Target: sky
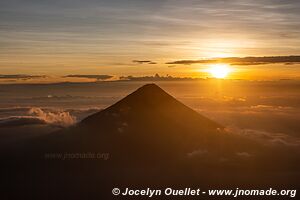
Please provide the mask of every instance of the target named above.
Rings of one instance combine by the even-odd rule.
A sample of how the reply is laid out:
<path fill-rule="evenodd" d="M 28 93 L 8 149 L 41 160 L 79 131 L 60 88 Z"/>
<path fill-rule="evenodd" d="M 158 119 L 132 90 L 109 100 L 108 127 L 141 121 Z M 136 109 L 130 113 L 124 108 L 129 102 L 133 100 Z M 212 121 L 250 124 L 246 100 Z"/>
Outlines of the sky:
<path fill-rule="evenodd" d="M 6 0 L 0 2 L 0 75 L 23 75 L 47 77 L 59 77 L 71 75 L 143 76 L 157 74 L 168 75 L 183 77 L 205 77 L 210 76 L 206 69 L 212 64 L 198 62 L 191 64 L 176 62 L 184 60 L 205 60 L 220 57 L 233 57 L 237 59 L 250 56 L 259 59 L 266 56 L 281 56 L 300 55 L 300 2 L 295 0 L 181 0 L 50 0 Z M 300 78 L 299 58 L 282 62 L 259 63 L 246 65 L 236 65 L 236 63 L 228 63 L 231 67 L 232 74 L 227 78 L 250 79 L 289 78 Z M 1 78 L 0 82 L 6 78 Z"/>

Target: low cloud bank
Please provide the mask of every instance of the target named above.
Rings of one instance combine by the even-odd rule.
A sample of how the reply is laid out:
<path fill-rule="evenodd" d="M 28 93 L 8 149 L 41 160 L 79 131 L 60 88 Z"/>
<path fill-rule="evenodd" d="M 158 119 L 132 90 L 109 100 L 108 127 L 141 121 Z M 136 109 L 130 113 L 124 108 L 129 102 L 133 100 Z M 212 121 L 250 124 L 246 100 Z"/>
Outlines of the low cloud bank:
<path fill-rule="evenodd" d="M 291 136 L 283 133 L 278 133 L 265 131 L 261 130 L 245 129 L 239 129 L 241 128 L 230 126 L 232 127 L 227 127 L 226 130 L 231 133 L 236 134 L 249 138 L 259 141 L 260 141 L 264 144 L 273 145 L 280 145 L 291 146 L 300 147 L 300 139 L 296 137 Z"/>
<path fill-rule="evenodd" d="M 16 108 L 9 110 L 5 110 L 8 111 L 12 111 L 16 113 L 17 114 L 18 113 L 21 115 L 10 116 L 2 118 L 0 118 L 0 128 L 19 126 L 34 125 L 43 124 L 47 124 L 61 127 L 65 127 L 73 125 L 76 121 L 76 117 L 71 115 L 69 112 L 63 111 L 51 111 L 33 107 L 33 108 Z M 21 114 L 21 113 L 23 110 L 23 114 Z M 27 109 L 27 110 L 24 114 L 24 112 Z"/>
<path fill-rule="evenodd" d="M 156 74 L 153 76 L 122 76 L 119 78 L 121 82 L 122 81 L 154 81 L 172 81 L 195 80 L 195 79 L 188 77 L 174 77 L 169 75 L 163 76 L 158 75 L 160 74 Z"/>
<path fill-rule="evenodd" d="M 103 80 L 107 80 L 113 78 L 113 76 L 111 75 L 84 75 L 72 74 L 74 75 L 69 75 L 62 77 L 65 78 L 85 78 L 90 79 Z"/>
<path fill-rule="evenodd" d="M 34 125 L 45 124 L 47 123 L 43 120 L 38 118 L 28 116 L 25 116 L 21 117 L 12 117 L 0 119 L 0 128 L 15 127 L 30 125 Z"/>
<path fill-rule="evenodd" d="M 255 65 L 276 64 L 299 64 L 300 62 L 300 56 L 273 56 L 267 57 L 236 57 L 216 58 L 209 59 L 191 60 L 179 60 L 165 63 L 168 64 L 179 64 L 183 65 L 202 64 L 209 64 L 226 63 L 232 65 Z"/>
<path fill-rule="evenodd" d="M 29 114 L 36 116 L 39 119 L 43 120 L 47 123 L 49 124 L 53 124 L 63 126 L 69 126 L 75 123 L 76 123 L 76 118 L 72 116 L 71 116 L 69 112 L 60 111 L 54 112 L 46 112 L 39 108 L 31 108 L 29 112 Z"/>
<path fill-rule="evenodd" d="M 45 78 L 48 76 L 42 75 L 36 75 L 20 74 L 14 74 L 8 75 L 4 74 L 0 74 L 0 79 L 17 79 L 26 80 L 40 78 Z"/>

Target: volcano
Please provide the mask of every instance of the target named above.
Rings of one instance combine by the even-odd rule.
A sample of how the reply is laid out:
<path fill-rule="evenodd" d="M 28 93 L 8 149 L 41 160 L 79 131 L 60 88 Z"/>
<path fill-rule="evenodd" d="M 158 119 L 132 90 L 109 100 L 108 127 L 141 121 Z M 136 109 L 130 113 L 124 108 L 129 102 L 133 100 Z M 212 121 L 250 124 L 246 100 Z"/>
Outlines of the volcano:
<path fill-rule="evenodd" d="M 155 159 L 162 156 L 171 157 L 185 156 L 189 152 L 200 145 L 203 147 L 209 146 L 212 139 L 222 131 L 223 127 L 219 124 L 201 115 L 195 111 L 181 103 L 158 86 L 154 84 L 147 84 L 138 89 L 113 105 L 99 112 L 88 117 L 79 123 L 75 128 L 76 132 L 80 132 L 80 140 L 87 140 L 86 143 L 90 147 L 100 148 L 99 145 L 103 148 L 110 152 L 115 152 L 115 157 L 118 150 L 123 156 L 125 151 L 131 156 L 126 156 L 126 159 L 133 158 L 132 160 L 136 160 L 135 154 L 140 157 L 153 158 L 150 154 L 156 153 Z"/>
<path fill-rule="evenodd" d="M 33 146 L 39 146 L 35 152 L 86 152 L 90 151 L 95 152 L 108 152 L 113 156 L 113 160 L 118 163 L 137 164 L 149 165 L 158 162 L 171 162 L 180 160 L 184 160 L 191 156 L 209 153 L 209 158 L 210 162 L 217 162 L 220 157 L 234 154 L 249 145 L 247 140 L 241 139 L 239 136 L 227 134 L 223 126 L 211 120 L 195 111 L 177 100 L 155 84 L 146 84 L 122 99 L 111 106 L 84 119 L 73 127 L 55 133 L 37 140 Z"/>
<path fill-rule="evenodd" d="M 100 112 L 88 117 L 81 122 L 81 124 L 100 128 L 104 124 L 106 128 L 114 128 L 119 127 L 118 130 L 122 132 L 124 127 L 130 124 L 134 127 L 139 127 L 142 125 L 146 128 L 154 127 L 155 124 L 162 126 L 167 126 L 172 124 L 175 128 L 184 128 L 188 130 L 193 127 L 197 127 L 203 130 L 215 130 L 222 127 L 222 126 L 212 121 L 186 106 L 167 93 L 158 86 L 154 84 L 147 84 L 137 90 L 115 104 Z"/>
<path fill-rule="evenodd" d="M 42 157 L 48 152 L 56 153 L 67 152 L 108 152 L 111 156 L 110 161 L 116 165 L 121 164 L 128 167 L 152 167 L 158 164 L 161 166 L 167 166 L 171 163 L 178 162 L 190 162 L 191 158 L 197 157 L 196 161 L 203 166 L 207 164 L 211 165 L 225 165 L 219 160 L 237 157 L 235 153 L 260 149 L 253 142 L 245 139 L 237 135 L 228 134 L 223 126 L 211 120 L 195 111 L 177 100 L 155 84 L 148 84 L 143 86 L 106 109 L 100 111 L 84 119 L 80 122 L 72 127 L 32 140 L 22 151 L 34 159 L 37 157 Z M 201 156 L 201 160 L 197 158 Z"/>

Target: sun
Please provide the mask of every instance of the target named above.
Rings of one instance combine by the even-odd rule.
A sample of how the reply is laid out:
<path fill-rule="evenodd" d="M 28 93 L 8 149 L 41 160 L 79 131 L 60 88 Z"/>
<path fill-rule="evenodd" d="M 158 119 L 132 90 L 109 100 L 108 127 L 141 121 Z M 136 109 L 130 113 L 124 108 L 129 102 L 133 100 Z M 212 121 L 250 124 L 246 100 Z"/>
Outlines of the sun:
<path fill-rule="evenodd" d="M 225 78 L 227 77 L 231 70 L 227 64 L 213 64 L 215 65 L 211 65 L 209 69 L 207 71 L 215 78 Z"/>

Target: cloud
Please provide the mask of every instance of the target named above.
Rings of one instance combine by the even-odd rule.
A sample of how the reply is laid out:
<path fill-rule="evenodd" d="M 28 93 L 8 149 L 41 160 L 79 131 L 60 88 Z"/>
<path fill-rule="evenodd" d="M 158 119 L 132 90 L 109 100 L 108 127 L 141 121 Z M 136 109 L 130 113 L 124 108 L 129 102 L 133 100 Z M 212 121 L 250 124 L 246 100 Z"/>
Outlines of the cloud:
<path fill-rule="evenodd" d="M 65 111 L 51 111 L 35 107 L 31 108 L 20 108 L 4 109 L 0 109 L 0 114 L 7 117 L 4 117 L 0 118 L 0 128 L 8 127 L 21 126 L 32 125 L 43 124 L 47 124 L 56 126 L 61 127 L 66 127 L 72 125 L 77 122 L 76 121 L 76 117 L 71 115 L 69 112 Z M 8 116 L 9 114 L 13 114 L 13 113 L 16 115 L 12 115 Z M 1 112 L 5 112 L 3 113 L 1 114 Z"/>
<path fill-rule="evenodd" d="M 0 119 L 0 128 L 13 127 L 29 125 L 31 125 L 45 124 L 47 123 L 43 120 L 38 118 L 32 117 L 27 117 L 23 116 L 25 117 L 12 117 Z"/>
<path fill-rule="evenodd" d="M 22 113 L 28 112 L 29 107 L 28 109 L 28 107 L 10 107 L 6 108 L 0 108 L 0 119 L 3 114 L 3 116 L 20 115 Z"/>
<path fill-rule="evenodd" d="M 293 113 L 294 109 L 293 107 L 285 106 L 278 106 L 268 105 L 258 104 L 260 105 L 255 105 L 250 107 L 250 108 L 252 111 L 265 112 L 281 112 L 285 113 L 291 111 L 292 111 Z"/>
<path fill-rule="evenodd" d="M 204 99 L 204 100 L 198 98 L 197 100 L 199 105 L 199 112 L 216 121 L 226 126 L 233 126 L 238 127 L 242 129 L 261 130 L 266 131 L 272 133 L 282 133 L 293 136 L 298 136 L 300 128 L 299 119 L 299 108 L 296 104 L 294 108 L 289 106 L 292 102 L 287 99 L 285 103 L 273 101 L 273 105 L 271 104 L 269 105 L 259 104 L 257 99 L 253 100 L 253 98 L 248 97 L 246 102 L 229 101 L 231 102 L 223 102 L 217 101 L 215 102 Z M 275 105 L 280 103 L 282 105 Z M 257 103 L 257 105 L 252 105 Z"/>
<path fill-rule="evenodd" d="M 296 146 L 299 147 L 300 145 L 300 139 L 296 137 L 292 136 L 282 133 L 271 132 L 260 130 L 246 129 L 242 129 L 235 127 L 228 127 L 225 129 L 229 132 L 236 134 L 259 141 L 260 141 L 264 144 L 275 145 Z"/>
<path fill-rule="evenodd" d="M 41 78 L 45 78 L 48 76 L 42 75 L 35 75 L 19 74 L 14 74 L 8 75 L 0 74 L 0 79 L 20 79 L 25 80 L 32 79 Z"/>
<path fill-rule="evenodd" d="M 0 128 L 6 127 L 21 126 L 29 125 L 44 124 L 53 125 L 56 127 L 63 127 L 71 125 L 77 122 L 90 115 L 100 111 L 101 109 L 97 107 L 93 107 L 84 109 L 71 109 L 61 110 L 45 108 L 31 107 L 14 107 L 10 108 L 0 108 Z"/>
<path fill-rule="evenodd" d="M 80 75 L 74 74 L 76 75 L 68 75 L 63 77 L 66 78 L 85 78 L 90 79 L 103 80 L 107 80 L 113 78 L 113 76 L 111 75 Z"/>
<path fill-rule="evenodd" d="M 165 63 L 168 64 L 179 64 L 183 65 L 202 64 L 209 64 L 226 63 L 232 65 L 254 65 L 275 64 L 281 64 L 279 63 L 288 64 L 296 64 L 300 63 L 300 56 L 272 56 L 270 57 L 237 57 L 217 58 L 208 59 L 194 60 L 181 60 L 169 62 Z"/>
<path fill-rule="evenodd" d="M 42 120 L 49 124 L 53 124 L 61 126 L 69 126 L 75 123 L 76 122 L 76 118 L 72 116 L 71 116 L 69 112 L 60 111 L 56 112 L 46 112 L 39 108 L 32 108 L 29 110 L 29 114 L 30 114 L 41 120 Z"/>
<path fill-rule="evenodd" d="M 204 149 L 198 149 L 189 153 L 187 153 L 188 158 L 189 157 L 202 156 L 207 154 L 208 152 L 208 150 Z"/>
<path fill-rule="evenodd" d="M 121 76 L 119 79 L 122 81 L 154 81 L 174 81 L 191 80 L 196 80 L 196 79 L 189 77 L 174 77 L 169 75 L 163 76 L 158 75 L 160 74 L 156 74 L 153 76 L 142 76 L 138 77 L 132 76 Z"/>
<path fill-rule="evenodd" d="M 138 64 L 156 64 L 158 63 L 148 60 L 134 60 L 131 62 Z"/>
<path fill-rule="evenodd" d="M 253 155 L 247 152 L 237 152 L 236 155 L 242 157 L 248 158 L 253 156 Z"/>
<path fill-rule="evenodd" d="M 242 97 L 236 97 L 228 96 L 224 96 L 221 98 L 219 99 L 225 102 L 235 102 L 233 103 L 240 102 L 246 102 L 246 99 Z"/>

